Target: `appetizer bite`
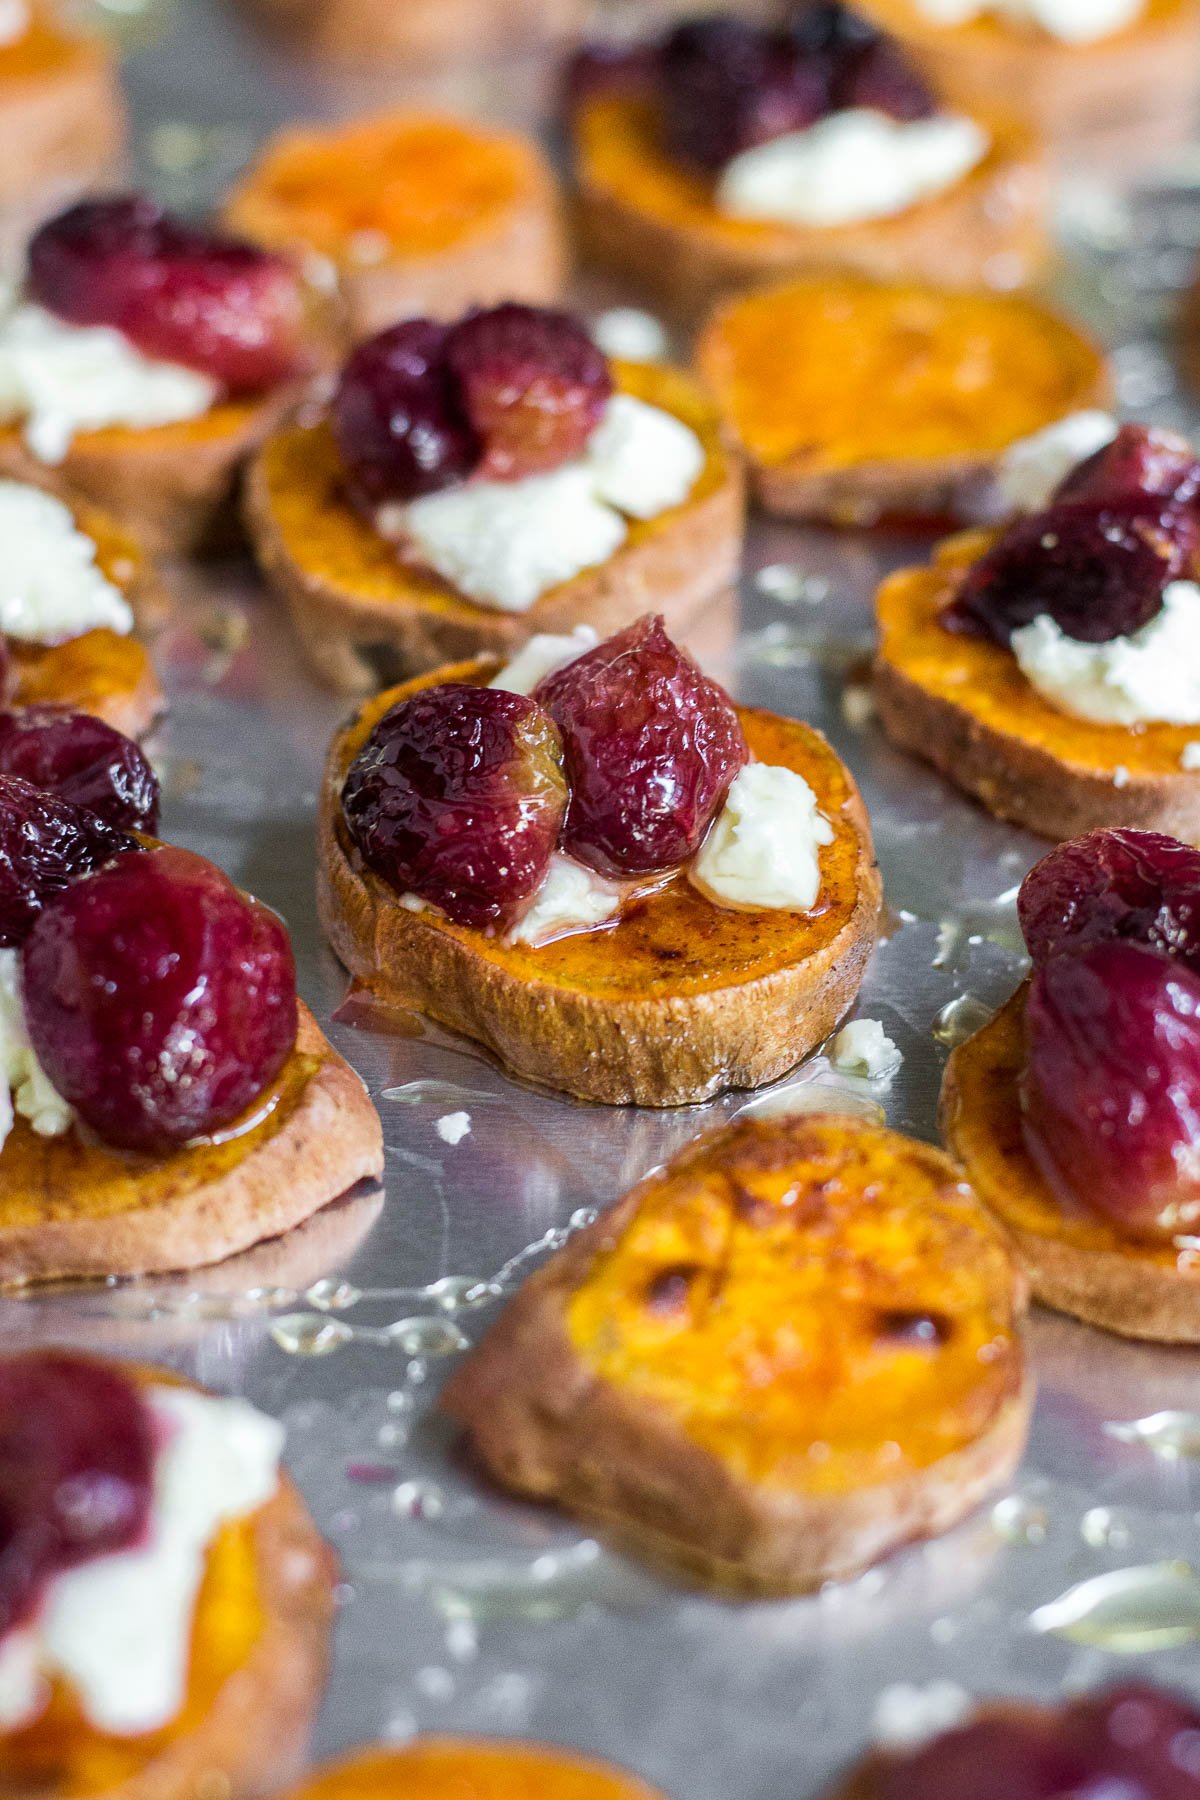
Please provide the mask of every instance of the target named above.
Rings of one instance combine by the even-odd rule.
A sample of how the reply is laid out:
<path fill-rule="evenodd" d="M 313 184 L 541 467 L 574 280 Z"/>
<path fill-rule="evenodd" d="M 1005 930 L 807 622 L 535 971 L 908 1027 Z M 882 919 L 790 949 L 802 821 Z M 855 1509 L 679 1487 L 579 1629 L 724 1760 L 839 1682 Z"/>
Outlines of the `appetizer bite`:
<path fill-rule="evenodd" d="M 1046 430 L 1084 438 L 1082 454 L 1096 446 L 1086 431 L 1116 431 L 1107 414 L 1096 410 L 1108 397 L 1109 384 L 1102 352 L 1057 314 L 1024 297 L 981 294 L 958 295 L 915 284 L 883 284 L 855 276 L 809 276 L 727 302 L 711 317 L 697 344 L 696 365 L 749 461 L 757 499 L 767 510 L 784 517 L 844 524 L 976 518 L 989 504 L 1008 505 L 1009 465 L 1029 455 L 1025 440 Z"/>
<path fill-rule="evenodd" d="M 11 295 L 0 321 L 0 473 L 37 482 L 111 512 L 151 551 L 181 552 L 205 547 L 229 522 L 240 464 L 321 358 L 321 336 L 313 303 L 296 271 L 284 258 L 175 218 L 144 197 L 129 195 L 82 202 L 42 225 L 30 241 L 24 286 Z"/>
<path fill-rule="evenodd" d="M 62 707 L 92 714 L 128 735 L 144 735 L 166 703 L 147 649 L 136 634 L 139 627 L 150 626 L 158 607 L 157 584 L 138 543 L 101 511 L 82 503 L 73 503 L 28 482 L 0 479 L 0 535 L 5 551 L 5 591 L 0 600 L 0 705 Z"/>
<path fill-rule="evenodd" d="M 931 83 L 965 107 L 984 106 L 1002 94 L 1017 116 L 1057 148 L 1074 155 L 1118 152 L 1126 169 L 1130 155 L 1143 156 L 1187 139 L 1193 129 L 1200 90 L 1200 7 L 1192 0 L 864 0 L 864 8 L 882 28 L 894 32 Z"/>
<path fill-rule="evenodd" d="M 399 111 L 342 126 L 290 128 L 271 140 L 231 196 L 224 211 L 228 226 L 269 248 L 308 257 L 315 272 L 336 290 L 353 336 L 362 338 L 414 313 L 452 319 L 470 305 L 490 305 L 505 299 L 547 304 L 560 296 L 567 274 L 566 238 L 557 188 L 549 166 L 535 142 L 516 134 L 436 115 Z"/>
<path fill-rule="evenodd" d="M 1033 1392 L 1019 1337 L 1024 1288 L 1003 1238 L 946 1157 L 923 1145 L 847 1115 L 815 1115 L 744 1121 L 699 1141 L 645 1181 L 532 1275 L 448 1385 L 441 1405 L 466 1428 L 472 1450 L 501 1485 L 601 1522 L 634 1547 L 710 1581 L 765 1592 L 802 1591 L 856 1573 L 907 1542 L 946 1531 L 1012 1475 L 1024 1446 Z"/>
<path fill-rule="evenodd" d="M 321 64 L 378 70 L 382 65 L 395 64 L 405 67 L 469 62 L 536 49 L 576 28 L 582 21 L 583 0 L 448 0 L 252 0 L 253 10 L 285 34 L 295 47 Z"/>
<path fill-rule="evenodd" d="M 0 1722 L 0 1779 L 11 1796 L 144 1795 L 180 1800 L 216 1790 L 240 1800 L 272 1790 L 299 1766 L 327 1670 L 335 1562 L 280 1464 L 284 1428 L 243 1401 L 212 1396 L 163 1371 L 53 1349 L 0 1357 L 0 1494 L 4 1507 L 5 1554 L 0 1575 L 0 1666 L 5 1674 Z"/>
<path fill-rule="evenodd" d="M 368 692 L 452 659 L 513 650 L 536 632 L 561 633 L 584 623 L 603 635 L 655 605 L 678 627 L 735 581 L 743 530 L 743 480 L 709 400 L 687 376 L 659 365 L 610 363 L 575 316 L 512 303 L 469 314 L 452 326 L 410 319 L 359 346 L 343 370 L 327 413 L 299 415 L 272 434 L 253 463 L 247 486 L 247 526 L 263 571 L 288 608 L 306 656 L 320 679 L 346 692 Z"/>
<path fill-rule="evenodd" d="M 505 668 L 495 658 L 452 666 L 376 698 L 333 740 L 322 790 L 318 854 L 319 912 L 334 949 L 353 976 L 386 1002 L 415 1008 L 487 1045 L 512 1072 L 593 1101 L 674 1106 L 775 1079 L 823 1040 L 855 998 L 876 933 L 881 890 L 865 810 L 848 769 L 810 726 L 733 704 L 667 637 L 661 618 L 648 616 L 594 648 L 588 635 L 536 638 Z"/>
<path fill-rule="evenodd" d="M 282 922 L 201 857 L 147 838 L 156 821 L 157 789 L 135 746 L 104 745 L 95 722 L 88 744 L 71 728 L 17 714 L 1 722 L 0 795 L 0 1285 L 60 1278 L 121 1276 L 204 1265 L 283 1232 L 383 1167 L 380 1124 L 360 1080 L 333 1050 L 296 994 L 292 948 Z"/>
<path fill-rule="evenodd" d="M 966 533 L 941 543 L 930 567 L 903 569 L 885 580 L 878 594 L 875 688 L 881 722 L 894 743 L 926 759 L 995 814 L 1047 836 L 1064 839 L 1103 824 L 1145 826 L 1200 841 L 1200 461 L 1184 438 L 1143 426 L 1126 424 L 1109 443 L 1057 480 L 1062 468 L 1051 455 L 1040 472 L 1051 484 L 1037 493 L 1037 457 L 1026 464 L 1020 485 L 1034 509 L 999 533 Z"/>
<path fill-rule="evenodd" d="M 126 117 L 114 57 L 99 39 L 65 28 L 48 0 L 7 0 L 0 14 L 0 124 L 6 149 L 0 170 L 0 210 L 5 215 L 0 237 L 8 249 L 9 221 L 34 218 L 72 198 L 82 189 L 117 174 L 126 140 Z"/>
<path fill-rule="evenodd" d="M 1013 125 L 947 107 L 894 41 L 838 0 L 805 0 L 786 27 L 767 28 L 727 13 L 685 22 L 660 39 L 623 54 L 583 51 L 568 79 L 584 244 L 594 257 L 685 311 L 766 276 L 805 270 L 848 270 L 883 279 L 909 278 L 949 287 L 1018 287 L 1034 279 L 1048 255 L 1046 174 L 1040 151 Z"/>
<path fill-rule="evenodd" d="M 398 1747 L 376 1746 L 317 1770 L 287 1800 L 525 1800 L 536 1795 L 538 1800 L 664 1800 L 663 1796 L 626 1772 L 608 1764 L 543 1745 L 518 1741 L 427 1737 Z"/>
<path fill-rule="evenodd" d="M 1200 1712 L 1192 1701 L 1158 1688 L 1129 1681 L 1100 1692 L 1077 1695 L 1052 1706 L 1017 1701 L 989 1702 L 968 1710 L 964 1721 L 912 1747 L 875 1750 L 852 1770 L 836 1791 L 845 1800 L 953 1800 L 1021 1794 L 1031 1800 L 1064 1800 L 1083 1793 L 1136 1793 L 1146 1800 L 1188 1800 L 1197 1781 L 1190 1755 L 1200 1727 Z"/>
<path fill-rule="evenodd" d="M 1020 919 L 1035 971 L 988 1025 L 954 1052 L 947 1069 L 942 1100 L 942 1134 L 978 1193 L 1008 1228 L 1039 1300 L 1124 1336 L 1171 1342 L 1200 1341 L 1200 852 L 1158 832 L 1099 830 L 1055 849 L 1027 876 L 1020 893 Z"/>

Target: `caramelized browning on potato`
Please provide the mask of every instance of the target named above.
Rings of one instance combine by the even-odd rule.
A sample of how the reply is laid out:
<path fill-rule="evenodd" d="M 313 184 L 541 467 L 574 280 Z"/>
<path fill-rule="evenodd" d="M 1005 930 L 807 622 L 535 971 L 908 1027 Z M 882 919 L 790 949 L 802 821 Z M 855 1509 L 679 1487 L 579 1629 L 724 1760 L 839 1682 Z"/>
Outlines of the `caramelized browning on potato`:
<path fill-rule="evenodd" d="M 375 1748 L 321 1770 L 289 1800 L 662 1800 L 655 1790 L 615 1767 L 530 1743 L 428 1738 L 399 1749 Z"/>

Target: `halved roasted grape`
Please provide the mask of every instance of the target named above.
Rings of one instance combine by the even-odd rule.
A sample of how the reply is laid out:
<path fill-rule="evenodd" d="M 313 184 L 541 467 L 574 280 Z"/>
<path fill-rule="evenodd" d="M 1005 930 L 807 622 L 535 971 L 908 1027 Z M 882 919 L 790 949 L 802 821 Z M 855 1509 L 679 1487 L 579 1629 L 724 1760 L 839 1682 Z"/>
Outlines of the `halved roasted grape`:
<path fill-rule="evenodd" d="M 0 713 L 0 774 L 14 776 L 81 806 L 118 829 L 153 833 L 158 822 L 159 783 L 140 746 L 95 716 L 45 704 Z"/>
<path fill-rule="evenodd" d="M 1115 438 L 1082 462 L 1064 478 L 1054 496 L 1056 502 L 1079 501 L 1135 503 L 1141 497 L 1151 497 L 1180 506 L 1191 504 L 1200 492 L 1200 462 L 1191 443 L 1179 434 L 1138 424 L 1122 424 Z"/>
<path fill-rule="evenodd" d="M 749 752 L 737 715 L 724 689 L 707 677 L 668 637 L 661 616 L 648 615 L 546 678 L 534 693 L 561 730 L 570 798 L 564 830 L 564 846 L 580 860 L 607 874 L 644 874 L 673 868 L 694 855 Z"/>
<path fill-rule="evenodd" d="M 392 708 L 378 722 L 348 772 L 341 799 L 348 828 L 367 865 L 401 893 L 415 894 L 460 924 L 486 929 L 510 922 L 533 895 L 547 872 L 567 804 L 560 738 L 550 717 L 530 697 L 459 683 L 447 683 L 421 691 Z"/>
<path fill-rule="evenodd" d="M 1164 834 L 1126 828 L 1100 829 L 1056 847 L 1031 870 L 1020 888 L 1018 907 L 1022 931 L 1033 962 L 1041 963 L 1051 955 L 1097 942 L 1119 939 L 1141 943 L 1179 958 L 1200 975 L 1200 851 Z"/>
<path fill-rule="evenodd" d="M 719 14 L 714 17 L 684 22 L 668 34 L 662 46 L 659 85 L 662 135 L 667 154 L 706 173 L 717 173 L 733 156 L 786 133 L 812 125 L 828 108 L 828 72 L 822 60 L 800 55 L 787 32 L 765 30 L 735 16 Z"/>
<path fill-rule="evenodd" d="M 1066 503 L 1016 521 L 967 573 L 954 600 L 941 617 L 946 628 L 1008 644 L 1014 631 L 1041 615 L 1050 615 L 1066 635 L 1081 642 L 1103 642 L 1135 632 L 1159 613 L 1166 584 L 1193 573 L 1200 550 L 1200 528 L 1192 514 L 1143 501 L 1132 503 Z"/>
<path fill-rule="evenodd" d="M 255 393 L 274 386 L 308 367 L 306 300 L 300 277 L 287 260 L 244 241 L 198 227 L 167 213 L 146 197 L 133 195 L 78 203 L 40 227 L 29 246 L 28 290 L 31 298 L 72 325 L 116 327 L 147 356 L 182 364 L 208 375 L 230 393 Z"/>
<path fill-rule="evenodd" d="M 37 1351 L 0 1358 L 0 1636 L 28 1619 L 46 1579 L 87 1559 L 125 1549 L 137 1542 L 149 1523 L 153 1494 L 154 1437 L 151 1417 L 134 1384 L 113 1368 L 64 1351 Z"/>
<path fill-rule="evenodd" d="M 22 779 L 0 774 L 0 947 L 12 947 L 24 941 L 45 904 L 70 884 L 122 852 L 138 849 L 136 841 L 70 800 L 45 792 Z"/>
<path fill-rule="evenodd" d="M 370 510 L 390 501 L 403 502 L 442 490 L 466 478 L 477 468 L 483 449 L 467 417 L 458 388 L 445 364 L 445 350 L 450 328 L 426 319 L 409 319 L 360 344 L 343 369 L 332 404 L 332 424 L 352 498 Z"/>
<path fill-rule="evenodd" d="M 187 850 L 164 847 L 120 859 L 60 894 L 40 915 L 22 951 L 24 1006 L 31 1042 L 51 1083 L 104 1144 L 157 1155 L 230 1124 L 249 1108 L 283 1066 L 295 1043 L 298 1020 L 293 957 L 286 929 L 275 913 L 240 892 L 218 868 Z"/>
<path fill-rule="evenodd" d="M 480 473 L 491 480 L 510 480 L 552 470 L 581 452 L 603 415 L 614 386 L 608 361 L 579 320 L 562 311 L 511 303 L 472 313 L 450 331 L 445 348 L 446 363 L 458 385 L 466 415 L 485 449 Z"/>
<path fill-rule="evenodd" d="M 927 118 L 937 110 L 937 101 L 933 92 L 900 46 L 889 39 L 880 38 L 857 52 L 852 52 L 834 63 L 830 83 L 830 104 L 834 111 L 852 108 L 873 109 L 903 122 Z"/>
<path fill-rule="evenodd" d="M 1072 954 L 1052 956 L 1033 973 L 1026 1005 L 1026 1065 L 1020 1089 L 1025 1142 L 1049 1185 L 1067 1206 L 1104 1215 L 1130 1236 L 1165 1241 L 1200 1224 L 1200 976 L 1175 959 L 1136 943 L 1099 942 Z"/>

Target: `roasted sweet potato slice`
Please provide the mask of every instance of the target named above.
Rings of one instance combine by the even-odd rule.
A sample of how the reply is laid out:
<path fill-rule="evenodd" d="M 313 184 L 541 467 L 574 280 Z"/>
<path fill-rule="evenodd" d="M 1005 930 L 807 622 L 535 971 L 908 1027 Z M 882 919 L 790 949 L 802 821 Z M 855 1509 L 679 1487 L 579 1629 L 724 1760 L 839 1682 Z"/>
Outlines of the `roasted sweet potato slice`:
<path fill-rule="evenodd" d="M 319 1770 L 287 1800 L 663 1800 L 662 1796 L 631 1775 L 608 1764 L 541 1745 L 521 1742 L 429 1737 L 399 1748 L 375 1747 Z"/>

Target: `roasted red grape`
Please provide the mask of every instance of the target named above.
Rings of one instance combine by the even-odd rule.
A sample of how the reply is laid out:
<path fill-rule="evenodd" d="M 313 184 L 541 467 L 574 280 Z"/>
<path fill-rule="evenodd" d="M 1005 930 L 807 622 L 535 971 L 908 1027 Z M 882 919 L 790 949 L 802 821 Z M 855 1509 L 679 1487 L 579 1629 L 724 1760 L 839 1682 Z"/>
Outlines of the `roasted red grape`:
<path fill-rule="evenodd" d="M 1191 514 L 1171 509 L 1158 511 L 1145 501 L 1128 504 L 1068 503 L 1016 521 L 966 574 L 957 595 L 942 617 L 946 628 L 1008 644 L 1014 631 L 1041 615 L 1050 615 L 1066 635 L 1078 641 L 1096 643 L 1131 634 L 1158 615 L 1167 583 L 1193 573 L 1200 550 L 1200 529 Z"/>
<path fill-rule="evenodd" d="M 24 941 L 45 904 L 74 881 L 122 852 L 138 848 L 135 841 L 70 800 L 45 792 L 20 779 L 0 774 L 0 947 L 12 947 Z"/>
<path fill-rule="evenodd" d="M 255 393 L 271 387 L 307 368 L 305 293 L 291 263 L 252 244 L 194 226 L 169 214 L 143 196 L 82 201 L 40 227 L 29 246 L 29 297 L 73 325 L 116 327 L 146 356 L 182 364 L 210 376 L 230 393 Z"/>
<path fill-rule="evenodd" d="M 535 692 L 561 730 L 570 797 L 563 844 L 576 858 L 607 874 L 642 874 L 674 868 L 695 854 L 737 773 L 749 758 L 738 716 L 724 690 L 704 675 L 667 635 L 661 616 L 646 616 L 548 677 Z"/>
<path fill-rule="evenodd" d="M 88 810 L 119 830 L 153 833 L 158 821 L 159 783 L 140 746 L 95 716 L 47 704 L 0 713 L 0 774 L 19 778 Z"/>
<path fill-rule="evenodd" d="M 1018 907 L 1022 931 L 1035 964 L 1053 954 L 1119 938 L 1143 944 L 1179 958 L 1200 975 L 1200 850 L 1160 833 L 1120 828 L 1097 830 L 1055 848 L 1032 869 L 1021 886 Z"/>
<path fill-rule="evenodd" d="M 580 453 L 602 417 L 614 387 L 608 362 L 579 321 L 567 312 L 524 305 L 508 304 L 470 314 L 450 331 L 445 350 L 446 364 L 457 383 L 467 417 L 485 449 L 480 473 L 491 480 L 511 480 L 551 470 Z"/>
<path fill-rule="evenodd" d="M 1137 424 L 1123 424 L 1114 439 L 1074 468 L 1060 484 L 1054 500 L 1134 503 L 1141 497 L 1151 497 L 1182 506 L 1193 502 L 1200 491 L 1200 462 L 1189 440 L 1175 433 Z"/>
<path fill-rule="evenodd" d="M 122 1149 L 158 1155 L 230 1124 L 249 1107 L 282 1067 L 296 1042 L 297 1020 L 294 963 L 286 929 L 274 913 L 243 894 L 214 865 L 186 850 L 163 847 L 119 860 L 61 893 L 40 915 L 22 950 L 23 996 L 32 1045 L 50 1081 L 99 1140 Z"/>
<path fill-rule="evenodd" d="M 600 95 L 652 90 L 659 72 L 661 53 L 658 44 L 613 40 L 585 42 L 567 61 L 562 79 L 561 90 L 563 106 L 569 115 L 582 104 Z"/>
<path fill-rule="evenodd" d="M 64 1351 L 39 1351 L 0 1358 L 0 1636 L 29 1617 L 44 1582 L 58 1572 L 91 1558 L 126 1548 L 137 1542 L 149 1522 L 155 1445 L 151 1417 L 134 1384 L 113 1368 Z"/>
<path fill-rule="evenodd" d="M 416 894 L 459 924 L 484 928 L 510 923 L 530 900 L 546 874 L 567 806 L 561 743 L 552 719 L 530 698 L 497 689 L 450 682 L 421 691 L 392 708 L 378 722 L 350 768 L 343 790 L 343 810 L 349 830 L 367 865 L 399 892 Z"/>
<path fill-rule="evenodd" d="M 384 503 L 409 501 L 459 483 L 477 468 L 483 449 L 466 415 L 456 383 L 446 367 L 445 352 L 449 328 L 425 319 L 408 319 L 358 346 L 343 369 L 332 405 L 332 423 L 351 494 L 362 505 L 371 510 Z"/>
<path fill-rule="evenodd" d="M 1051 1189 L 1069 1206 L 1103 1214 L 1131 1237 L 1168 1240 L 1200 1223 L 1200 976 L 1177 960 L 1138 944 L 1109 940 L 1070 954 L 1051 956 L 1032 976 L 1026 1007 L 1027 1060 L 1020 1089 L 1025 1142 Z"/>
<path fill-rule="evenodd" d="M 888 39 L 881 37 L 856 53 L 851 53 L 833 67 L 830 88 L 830 100 L 833 111 L 854 108 L 872 109 L 904 122 L 927 118 L 935 112 L 937 104 L 933 93 L 900 46 Z"/>
<path fill-rule="evenodd" d="M 661 124 L 664 146 L 673 159 L 715 175 L 733 156 L 788 132 L 803 129 L 817 121 L 828 109 L 828 73 L 823 60 L 799 55 L 787 32 L 766 30 L 729 14 L 679 24 L 663 41 L 659 81 Z"/>

